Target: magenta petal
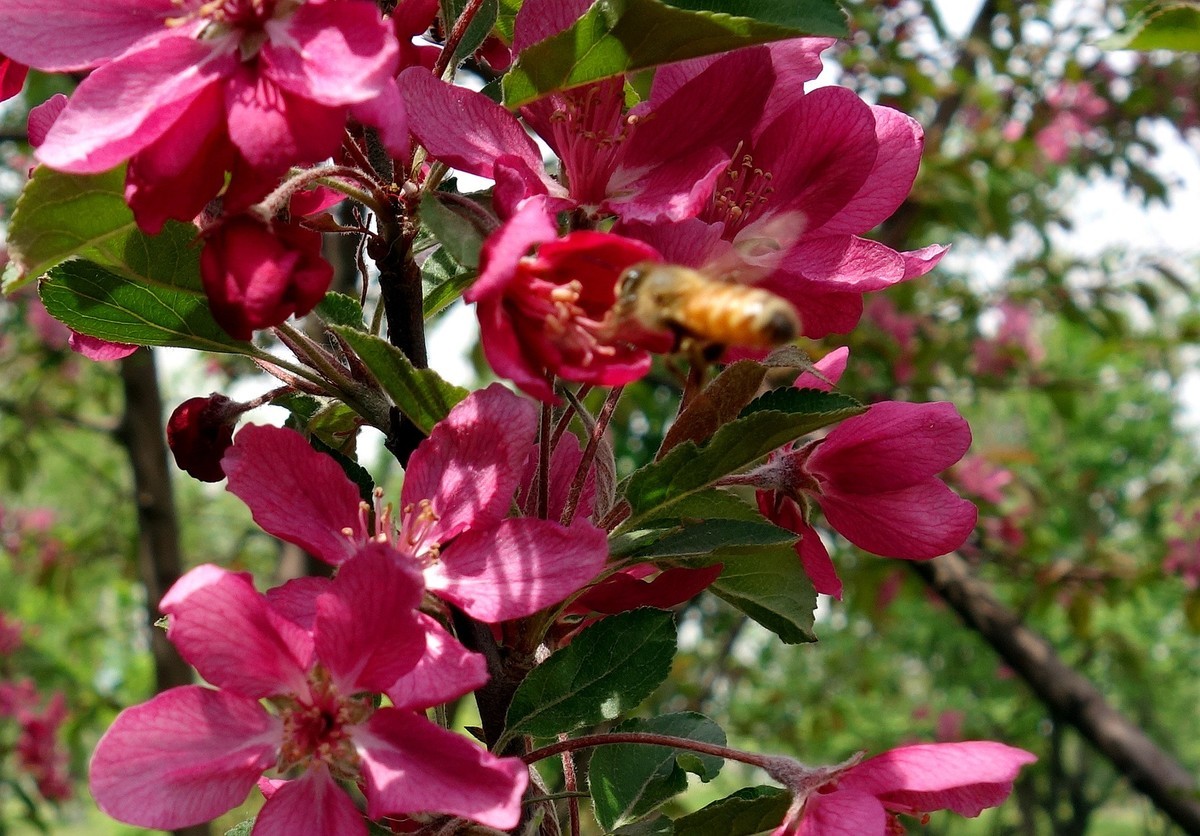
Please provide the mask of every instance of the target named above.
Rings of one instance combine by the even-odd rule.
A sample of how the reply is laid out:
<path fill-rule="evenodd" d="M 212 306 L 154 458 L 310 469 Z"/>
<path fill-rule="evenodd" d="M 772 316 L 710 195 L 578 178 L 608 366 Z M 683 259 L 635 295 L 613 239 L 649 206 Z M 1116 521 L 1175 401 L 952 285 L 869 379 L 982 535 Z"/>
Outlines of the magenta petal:
<path fill-rule="evenodd" d="M 68 341 L 69 348 L 74 351 L 94 361 L 110 361 L 122 359 L 131 355 L 138 350 L 139 346 L 111 342 L 72 331 Z"/>
<path fill-rule="evenodd" d="M 371 543 L 361 549 L 355 557 L 343 565 L 334 581 L 318 599 L 314 633 L 317 656 L 331 673 L 340 692 L 381 691 L 413 668 L 425 651 L 426 641 L 422 623 L 417 619 L 416 609 L 423 594 L 423 583 L 415 564 L 385 544 Z"/>
<path fill-rule="evenodd" d="M 859 234 L 872 229 L 892 215 L 907 197 L 917 174 L 923 143 L 923 128 L 910 117 L 891 108 L 876 106 L 871 108 L 874 115 L 879 152 L 874 165 L 863 186 L 843 208 L 821 228 L 821 234 Z"/>
<path fill-rule="evenodd" d="M 252 167 L 282 173 L 292 164 L 317 162 L 333 154 L 341 144 L 349 106 L 327 106 L 285 90 L 264 75 L 255 76 L 244 69 L 226 86 L 226 104 L 228 112 L 228 132 L 231 141 Z"/>
<path fill-rule="evenodd" d="M 90 766 L 90 789 L 100 809 L 118 820 L 143 827 L 170 830 L 208 821 L 242 803 L 263 771 L 274 764 L 283 734 L 280 721 L 261 707 L 256 700 L 198 686 L 184 686 L 165 691 L 145 703 L 123 711 L 97 744 Z"/>
<path fill-rule="evenodd" d="M 424 627 L 426 640 L 425 653 L 413 669 L 382 690 L 389 696 L 395 708 L 402 710 L 417 710 L 448 702 L 480 687 L 489 680 L 485 658 L 480 654 L 469 651 L 464 647 L 434 619 L 424 614 L 417 614 Z"/>
<path fill-rule="evenodd" d="M 562 600 L 591 581 L 602 568 L 607 557 L 607 538 L 604 532 L 588 524 L 578 523 L 569 529 L 547 519 L 505 519 L 493 527 L 468 531 L 455 540 L 444 553 L 440 562 L 426 571 L 426 580 L 429 588 L 457 605 L 474 618 L 491 623 L 527 616 Z"/>
<path fill-rule="evenodd" d="M 871 405 L 866 413 L 847 419 L 833 429 L 812 455 L 808 463 L 809 471 L 831 482 L 839 493 L 872 493 L 898 490 L 915 484 L 946 469 L 961 459 L 971 444 L 971 430 L 954 405 L 946 402 L 916 403 L 885 401 Z"/>
<path fill-rule="evenodd" d="M 121 163 L 165 133 L 184 112 L 188 104 L 209 85 L 218 84 L 232 57 L 214 58 L 208 44 L 189 37 L 185 31 L 175 29 L 145 48 L 125 55 L 93 72 L 78 88 L 36 152 L 39 160 L 53 168 L 74 173 L 96 173 Z"/>
<path fill-rule="evenodd" d="M 905 260 L 900 254 L 881 243 L 848 235 L 806 237 L 788 252 L 781 265 L 781 269 L 802 275 L 816 287 L 827 292 L 849 292 L 862 293 L 881 290 L 903 281 L 906 277 Z"/>
<path fill-rule="evenodd" d="M 840 788 L 828 794 L 815 791 L 806 801 L 802 818 L 795 832 L 796 836 L 884 836 L 887 832 L 887 814 L 881 802 L 870 794 Z"/>
<path fill-rule="evenodd" d="M 880 556 L 907 559 L 925 559 L 948 553 L 961 546 L 971 534 L 977 521 L 977 509 L 974 504 L 958 496 L 939 479 L 931 477 L 923 482 L 901 490 L 871 494 L 824 494 L 817 499 L 829 524 L 847 539 L 864 550 Z"/>
<path fill-rule="evenodd" d="M 260 55 L 264 73 L 280 86 L 305 99 L 329 106 L 347 105 L 372 99 L 392 80 L 400 50 L 391 27 L 381 17 L 376 4 L 367 2 L 327 2 L 301 4 L 289 19 L 266 24 L 268 33 L 274 37 L 265 44 Z"/>
<path fill-rule="evenodd" d="M 481 747 L 414 714 L 394 709 L 381 709 L 364 724 L 351 732 L 362 760 L 362 769 L 367 784 L 368 816 L 374 820 L 385 814 L 439 812 L 461 816 L 504 831 L 516 826 L 520 817 L 520 800 L 528 781 L 528 768 L 517 758 L 496 758 Z"/>
<path fill-rule="evenodd" d="M 527 0 L 521 6 L 515 20 L 512 47 L 513 52 L 517 53 L 568 28 L 586 12 L 591 4 L 592 0 Z"/>
<path fill-rule="evenodd" d="M 181 12 L 176 0 L 107 0 L 97 3 L 80 3 L 75 0 L 0 0 L 0 53 L 22 63 L 50 72 L 84 69 L 115 57 L 145 37 L 163 31 L 165 19 Z"/>
<path fill-rule="evenodd" d="M 544 198 L 534 198 L 524 203 L 512 217 L 508 219 L 500 229 L 488 237 L 482 248 L 479 277 L 463 295 L 466 302 L 475 302 L 500 295 L 515 277 L 517 262 L 528 254 L 533 246 L 557 239 L 557 229 L 554 217 L 547 209 Z"/>
<path fill-rule="evenodd" d="M 917 250 L 900 252 L 905 264 L 905 280 L 925 275 L 937 265 L 949 249 L 948 245 L 931 245 Z"/>
<path fill-rule="evenodd" d="M 880 754 L 854 767 L 842 776 L 838 788 L 875 795 L 885 802 L 907 805 L 924 812 L 947 809 L 968 817 L 977 816 L 983 809 L 995 806 L 1007 798 L 1020 768 L 1036 761 L 1036 757 L 1029 752 L 992 741 L 969 741 L 965 742 L 905 746 Z"/>
<path fill-rule="evenodd" d="M 210 683 L 248 697 L 260 697 L 300 691 L 306 687 L 304 666 L 291 649 L 305 647 L 307 635 L 301 628 L 272 611 L 263 596 L 256 591 L 247 575 L 235 573 L 208 563 L 189 571 L 168 590 L 159 607 L 171 616 L 167 635 L 182 655 Z"/>
<path fill-rule="evenodd" d="M 303 833 L 320 834 L 324 836 L 366 836 L 368 830 L 362 815 L 348 795 L 334 782 L 326 765 L 320 764 L 297 779 L 285 782 L 275 787 L 256 819 L 253 830 L 254 836 L 292 836 Z"/>
<path fill-rule="evenodd" d="M 806 231 L 814 231 L 844 208 L 863 185 L 877 158 L 878 150 L 873 112 L 852 90 L 826 86 L 803 96 L 796 105 L 773 121 L 756 141 L 753 150 L 755 163 L 770 171 L 777 201 L 773 211 L 799 210 L 806 217 Z"/>
<path fill-rule="evenodd" d="M 354 554 L 359 538 L 365 538 L 366 532 L 360 530 L 358 491 L 333 458 L 313 450 L 300 434 L 291 430 L 267 426 L 247 425 L 237 435 L 234 443 L 221 461 L 228 480 L 227 489 L 241 499 L 250 509 L 255 522 L 270 534 L 300 546 L 318 558 L 334 565 L 340 564 Z M 345 528 L 351 529 L 354 539 L 342 533 Z"/>
<path fill-rule="evenodd" d="M 56 93 L 40 105 L 35 106 L 30 110 L 27 122 L 28 139 L 31 146 L 36 149 L 43 143 L 47 134 L 68 103 L 68 97 L 61 93 Z"/>
<path fill-rule="evenodd" d="M 543 171 L 541 153 L 514 115 L 482 94 L 440 81 L 425 69 L 413 67 L 403 71 L 398 80 L 414 134 L 434 158 L 462 171 L 489 178 L 493 176 L 493 162 L 503 155 L 516 155 L 526 162 L 530 170 Z"/>
<path fill-rule="evenodd" d="M 498 520 L 507 512 L 536 432 L 539 411 L 534 403 L 513 393 L 498 383 L 474 392 L 453 408 L 446 418 L 434 426 L 428 438 L 421 442 L 409 461 L 402 490 L 402 505 L 407 506 L 428 498 L 437 517 L 435 537 L 444 543 L 468 527 Z"/>
<path fill-rule="evenodd" d="M 352 106 L 351 111 L 353 118 L 364 124 L 375 128 L 384 146 L 391 155 L 397 159 L 407 157 L 410 149 L 409 123 L 405 106 L 395 81 L 389 81 L 377 96 L 364 102 Z"/>
<path fill-rule="evenodd" d="M 827 380 L 822 380 L 812 373 L 805 371 L 798 376 L 793 385 L 797 388 L 814 388 L 823 391 L 831 391 L 841 378 L 847 366 L 850 352 L 848 347 L 843 346 L 831 351 L 820 360 L 815 363 L 815 367 Z"/>

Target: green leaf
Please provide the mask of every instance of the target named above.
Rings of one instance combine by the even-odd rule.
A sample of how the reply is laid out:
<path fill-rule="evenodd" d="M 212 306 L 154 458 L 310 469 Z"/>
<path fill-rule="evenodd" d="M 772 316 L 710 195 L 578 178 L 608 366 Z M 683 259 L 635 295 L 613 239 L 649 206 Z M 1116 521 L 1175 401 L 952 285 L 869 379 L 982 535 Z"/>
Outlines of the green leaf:
<path fill-rule="evenodd" d="M 172 346 L 228 353 L 249 353 L 250 345 L 229 336 L 213 319 L 204 292 L 166 281 L 131 279 L 86 261 L 73 260 L 53 268 L 39 287 L 41 298 L 50 314 L 78 332 L 113 342 L 152 346 Z"/>
<path fill-rule="evenodd" d="M 516 691 L 508 712 L 505 736 L 526 735 L 549 737 L 581 727 L 615 719 L 634 708 L 653 692 L 667 677 L 676 648 L 676 633 L 672 614 L 661 610 L 643 608 L 609 617 L 585 629 L 566 647 L 554 653 L 543 663 L 532 670 Z"/>
<path fill-rule="evenodd" d="M 483 44 L 497 22 L 499 13 L 499 0 L 484 0 L 469 24 L 452 57 L 450 66 L 457 67 L 470 55 Z M 443 9 L 449 12 L 444 16 L 448 32 L 467 4 L 467 0 L 443 0 Z"/>
<path fill-rule="evenodd" d="M 365 330 L 363 319 L 363 310 L 358 300 L 348 295 L 336 292 L 328 292 L 318 304 L 315 311 L 322 320 L 331 325 L 347 326 L 360 331 Z"/>
<path fill-rule="evenodd" d="M 757 786 L 744 788 L 697 811 L 675 821 L 675 836 L 753 836 L 773 831 L 782 821 L 791 803 L 791 794 L 782 789 L 769 786 Z"/>
<path fill-rule="evenodd" d="M 477 274 L 475 270 L 463 266 L 456 261 L 444 247 L 439 247 L 421 264 L 421 271 L 423 290 L 423 314 L 427 320 L 442 310 L 462 295 L 474 280 Z"/>
<path fill-rule="evenodd" d="M 707 519 L 675 529 L 648 546 L 636 549 L 631 554 L 642 559 L 691 558 L 709 555 L 726 548 L 789 545 L 795 542 L 796 537 L 794 533 L 765 521 L 761 517 L 754 521 L 722 519 Z"/>
<path fill-rule="evenodd" d="M 754 401 L 744 409 L 740 418 L 724 425 L 704 447 L 698 447 L 692 442 L 681 444 L 661 459 L 637 471 L 628 479 L 625 496 L 631 507 L 631 516 L 622 527 L 622 531 L 637 527 L 650 518 L 672 514 L 677 503 L 709 487 L 721 477 L 743 470 L 764 458 L 772 451 L 814 430 L 860 413 L 865 409 L 853 399 L 841 394 L 785 388 L 770 392 Z"/>
<path fill-rule="evenodd" d="M 420 211 L 422 222 L 426 225 L 452 258 L 459 264 L 471 269 L 478 268 L 478 260 L 484 236 L 477 226 L 461 214 L 448 206 L 439 199 L 437 193 L 426 193 L 421 200 Z"/>
<path fill-rule="evenodd" d="M 643 744 L 618 744 L 596 748 L 589 765 L 589 785 L 597 821 L 607 830 L 626 825 L 643 817 L 674 796 L 688 789 L 687 772 L 693 772 L 706 782 L 716 777 L 723 765 L 723 758 L 698 754 L 685 749 Z M 615 727 L 614 732 L 638 732 L 668 735 L 721 745 L 727 743 L 724 731 L 710 719 L 698 713 L 685 712 L 657 716 L 649 719 L 631 719 Z"/>
<path fill-rule="evenodd" d="M 249 836 L 257 819 L 252 819 L 238 824 L 226 831 L 225 836 Z"/>
<path fill-rule="evenodd" d="M 431 369 L 416 369 L 404 354 L 397 348 L 379 337 L 343 326 L 333 326 L 332 329 L 350 345 L 396 406 L 426 434 L 449 413 L 450 409 L 469 394 L 467 390 L 447 382 Z"/>
<path fill-rule="evenodd" d="M 771 0 L 598 0 L 580 20 L 564 31 L 526 49 L 503 79 L 505 105 L 513 109 L 547 93 L 666 63 L 804 35 L 848 36 L 845 18 L 835 0 L 793 0 L 787 4 Z"/>
<path fill-rule="evenodd" d="M 511 44 L 513 39 L 515 18 L 521 7 L 523 0 L 499 0 L 498 18 L 496 25 L 497 30 L 507 43 Z"/>
<path fill-rule="evenodd" d="M 707 564 L 718 562 L 725 564 L 722 574 L 708 589 L 789 644 L 812 642 L 816 640 L 813 628 L 817 594 L 793 548 L 785 545 L 762 547 L 718 549 L 704 559 Z"/>
<path fill-rule="evenodd" d="M 95 175 L 72 175 L 38 165 L 17 202 L 7 232 L 8 253 L 17 273 L 17 280 L 6 282 L 5 290 L 10 291 L 44 274 L 52 267 L 72 257 L 80 256 L 108 264 L 114 255 L 123 251 L 126 240 L 137 229 L 131 212 L 124 200 L 124 166 Z"/>
<path fill-rule="evenodd" d="M 763 519 L 760 512 L 737 495 L 723 488 L 709 488 L 689 495 L 661 509 L 661 514 L 652 513 L 643 518 L 643 522 L 650 521 L 657 523 L 663 520 L 701 520 L 710 518 L 754 522 L 759 522 Z"/>
<path fill-rule="evenodd" d="M 651 817 L 632 824 L 626 825 L 613 831 L 614 836 L 671 836 L 674 832 L 674 823 L 670 818 L 661 814 L 656 814 Z"/>
<path fill-rule="evenodd" d="M 1107 49 L 1125 49 L 1145 51 L 1161 49 L 1188 52 L 1200 52 L 1200 3 L 1186 0 L 1170 0 L 1151 3 L 1116 33 L 1100 43 L 1101 47 Z"/>

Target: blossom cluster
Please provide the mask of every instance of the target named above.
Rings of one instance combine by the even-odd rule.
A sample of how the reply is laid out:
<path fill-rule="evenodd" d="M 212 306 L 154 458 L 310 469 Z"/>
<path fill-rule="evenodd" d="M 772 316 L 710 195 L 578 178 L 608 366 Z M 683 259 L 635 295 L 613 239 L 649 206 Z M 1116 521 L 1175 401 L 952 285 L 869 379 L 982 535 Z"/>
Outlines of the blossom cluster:
<path fill-rule="evenodd" d="M 72 95 L 45 102 L 30 114 L 30 139 L 43 166 L 82 176 L 124 165 L 124 196 L 141 231 L 156 235 L 172 222 L 197 224 L 201 281 L 213 319 L 237 342 L 270 328 L 301 363 L 253 357 L 290 392 L 341 399 L 395 440 L 403 404 L 387 402 L 378 371 L 333 328 L 323 343 L 279 326 L 325 299 L 334 271 L 321 254 L 323 230 L 363 234 L 377 264 L 400 252 L 415 275 L 416 195 L 431 197 L 448 167 L 491 180 L 489 198 L 468 211 L 487 232 L 465 300 L 476 307 L 485 358 L 523 394 L 495 384 L 462 397 L 404 454 L 404 483 L 395 505 L 348 477 L 344 464 L 294 429 L 236 424 L 248 407 L 219 394 L 186 400 L 167 422 L 168 441 L 180 467 L 202 481 L 225 481 L 263 530 L 330 565 L 332 577 L 304 577 L 260 593 L 250 576 L 208 563 L 188 571 L 160 601 L 172 643 L 208 684 L 176 687 L 121 713 L 97 746 L 90 769 L 92 796 L 112 817 L 144 827 L 175 829 L 207 821 L 239 805 L 256 786 L 266 799 L 253 833 L 366 834 L 366 820 L 418 827 L 440 815 L 507 831 L 529 822 L 530 769 L 510 751 L 491 751 L 429 720 L 426 713 L 571 643 L 581 625 L 641 606 L 675 607 L 713 583 L 723 568 L 616 559 L 608 541 L 630 510 L 601 451 L 619 388 L 649 374 L 656 354 L 683 352 L 700 380 L 708 363 L 752 355 L 799 335 L 814 340 L 852 330 L 864 313 L 864 295 L 922 276 L 941 260 L 943 245 L 902 252 L 865 236 L 903 203 L 917 174 L 924 134 L 915 119 L 838 87 L 811 88 L 831 39 L 795 38 L 659 66 L 645 99 L 629 107 L 624 75 L 553 92 L 511 113 L 484 95 L 446 81 L 446 51 L 413 43 L 439 12 L 431 0 L 402 0 L 386 15 L 370 0 L 136 0 L 86 5 L 0 0 L 0 54 L 43 71 L 89 72 Z M 843 586 L 819 530 L 822 526 L 880 557 L 923 560 L 960 548 L 976 527 L 976 509 L 938 477 L 967 453 L 972 433 L 952 404 L 878 401 L 819 436 L 797 440 L 714 484 L 754 486 L 761 516 L 794 534 L 798 560 L 817 591 L 842 598 Z M 778 833 L 896 832 L 895 816 L 948 808 L 970 816 L 1005 799 L 1029 754 L 990 742 L 906 747 L 836 770 L 772 770 L 795 800 Z M 495 68 L 569 27 L 591 4 L 578 0 L 525 0 L 510 41 L 484 40 L 478 59 Z M 849 361 L 845 349 L 831 351 L 794 386 L 831 391 Z M 375 215 L 375 226 L 342 226 L 325 211 L 346 196 Z M 580 393 L 595 386 L 611 390 L 602 419 L 586 415 Z M 582 438 L 550 419 L 565 397 L 585 426 Z M 113 357 L 130 348 L 100 341 L 92 356 Z M 552 176 L 535 137 L 558 157 Z"/>

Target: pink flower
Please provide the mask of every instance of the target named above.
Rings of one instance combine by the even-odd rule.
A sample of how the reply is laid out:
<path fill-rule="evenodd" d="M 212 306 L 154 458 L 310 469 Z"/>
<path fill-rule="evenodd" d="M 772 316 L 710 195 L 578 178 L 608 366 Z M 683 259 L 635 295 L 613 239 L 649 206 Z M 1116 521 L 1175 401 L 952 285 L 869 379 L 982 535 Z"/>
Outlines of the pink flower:
<path fill-rule="evenodd" d="M 59 728 L 67 716 L 65 696 L 60 692 L 54 694 L 42 710 L 23 709 L 17 716 L 22 730 L 14 748 L 21 767 L 33 777 L 39 793 L 48 801 L 64 801 L 72 796 L 72 787 L 67 768 L 68 756 L 58 740 Z"/>
<path fill-rule="evenodd" d="M 967 817 L 976 817 L 985 809 L 999 805 L 1011 794 L 1012 785 L 1021 767 L 1037 760 L 1031 753 L 995 742 L 968 742 L 916 745 L 896 748 L 843 770 L 831 781 L 818 786 L 805 785 L 802 777 L 792 789 L 795 799 L 783 823 L 773 832 L 777 836 L 838 836 L 849 833 L 858 836 L 883 836 L 905 832 L 897 816 L 910 815 L 921 821 L 926 813 L 946 809 Z"/>
<path fill-rule="evenodd" d="M 992 339 L 979 339 L 974 342 L 975 365 L 981 375 L 1000 376 L 1022 367 L 1031 367 L 1040 364 L 1045 358 L 1045 350 L 1034 330 L 1034 312 L 1030 307 L 1006 299 L 999 306 L 1001 322 L 996 334 Z"/>
<path fill-rule="evenodd" d="M 365 115 L 384 96 L 399 101 L 392 78 L 399 52 L 393 33 L 373 3 L 366 0 L 291 2 L 287 0 L 127 0 L 83 6 L 66 0 L 0 0 L 0 51 L 35 68 L 54 71 L 96 68 L 80 85 L 38 151 L 39 160 L 52 167 L 75 173 L 101 172 L 128 160 L 127 197 L 143 229 L 156 233 L 166 218 L 191 220 L 222 187 L 227 170 L 234 174 L 225 202 L 241 208 L 266 192 L 291 164 L 316 162 L 332 154 L 340 145 L 347 116 L 353 108 Z"/>
<path fill-rule="evenodd" d="M 971 434 L 965 421 L 950 403 L 913 404 L 883 401 L 869 407 L 865 414 L 843 421 L 824 438 L 777 454 L 766 464 L 738 479 L 759 486 L 759 509 L 777 524 L 801 534 L 800 556 L 818 591 L 839 595 L 841 586 L 824 546 L 808 521 L 807 503 L 816 502 L 830 526 L 860 548 L 880 556 L 922 560 L 952 551 L 962 545 L 975 527 L 977 508 L 951 491 L 936 475 L 958 461 L 970 446 Z"/>
<path fill-rule="evenodd" d="M 296 544 L 325 562 L 340 566 L 353 557 L 361 544 L 377 538 L 392 542 L 401 558 L 424 571 L 426 587 L 479 620 L 497 622 L 528 615 L 559 601 L 591 580 L 601 569 L 608 554 L 606 533 L 581 520 L 568 529 L 554 521 L 526 517 L 506 519 L 536 433 L 537 405 L 496 384 L 467 396 L 421 443 L 408 462 L 396 520 L 391 509 L 377 508 L 374 528 L 368 527 L 366 505 L 334 459 L 313 450 L 299 433 L 274 427 L 246 426 L 222 461 L 230 490 L 248 505 L 256 522 L 272 535 Z"/>
<path fill-rule="evenodd" d="M 375 709 L 372 694 L 385 693 L 412 671 L 427 649 L 425 623 L 415 609 L 423 592 L 418 572 L 394 559 L 384 544 L 371 544 L 331 580 L 308 578 L 288 584 L 265 597 L 255 591 L 248 577 L 207 564 L 189 572 L 164 597 L 161 608 L 170 615 L 169 636 L 184 657 L 216 688 L 183 685 L 121 713 L 97 746 L 90 769 L 91 790 L 100 808 L 116 819 L 144 827 L 174 829 L 210 820 L 240 803 L 268 768 L 293 779 L 274 787 L 254 826 L 256 836 L 314 832 L 345 836 L 367 833 L 354 802 L 336 785 L 338 780 L 360 781 L 367 799 L 367 818 L 427 811 L 454 814 L 503 830 L 516 825 L 528 774 L 519 759 L 498 759 L 462 737 L 437 727 L 415 711 L 441 700 L 438 688 L 423 700 L 409 688 L 396 694 L 393 707 Z M 461 678 L 459 694 L 478 686 L 477 678 Z"/>
<path fill-rule="evenodd" d="M 1167 539 L 1167 555 L 1162 565 L 1163 574 L 1176 574 L 1180 576 L 1187 587 L 1193 590 L 1200 588 L 1200 510 L 1193 511 L 1190 515 L 1181 510 L 1176 512 L 1173 519 L 1174 527 L 1177 533 Z"/>
<path fill-rule="evenodd" d="M 201 274 L 214 319 L 235 339 L 250 340 L 254 330 L 279 325 L 293 315 L 301 316 L 311 311 L 327 291 L 333 276 L 333 267 L 321 257 L 321 234 L 293 223 L 277 223 L 269 226 L 254 215 L 244 214 L 222 221 L 209 233 L 201 254 Z"/>
<path fill-rule="evenodd" d="M 93 361 L 102 362 L 119 360 L 134 354 L 138 349 L 138 345 L 124 344 L 109 341 L 72 331 L 68 340 L 68 345 L 73 351 Z"/>
<path fill-rule="evenodd" d="M 484 352 L 492 368 L 531 395 L 547 402 L 556 400 L 547 375 L 604 386 L 621 385 L 643 377 L 650 367 L 650 354 L 613 337 L 608 316 L 616 300 L 618 280 L 623 270 L 641 261 L 659 261 L 657 252 L 643 243 L 612 234 L 581 230 L 558 239 L 556 225 L 539 198 L 526 202 L 509 221 L 483 244 L 479 277 L 463 298 L 476 304 Z M 536 256 L 526 254 L 538 244 Z"/>

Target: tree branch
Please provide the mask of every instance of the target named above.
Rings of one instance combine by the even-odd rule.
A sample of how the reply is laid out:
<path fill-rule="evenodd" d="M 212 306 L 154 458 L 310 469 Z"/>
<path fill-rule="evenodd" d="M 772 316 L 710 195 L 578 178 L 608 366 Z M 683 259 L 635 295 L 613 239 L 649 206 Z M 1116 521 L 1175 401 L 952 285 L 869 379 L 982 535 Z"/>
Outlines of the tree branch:
<path fill-rule="evenodd" d="M 1046 639 L 1022 623 L 1017 615 L 996 599 L 986 583 L 972 576 L 965 562 L 953 553 L 930 561 L 907 561 L 908 565 L 960 615 L 967 625 L 978 632 L 1025 681 L 1056 718 L 1073 726 L 1167 816 L 1189 833 L 1200 833 L 1200 805 L 1193 776 L 1139 727 L 1114 708 L 1092 682 L 1064 662 Z"/>

